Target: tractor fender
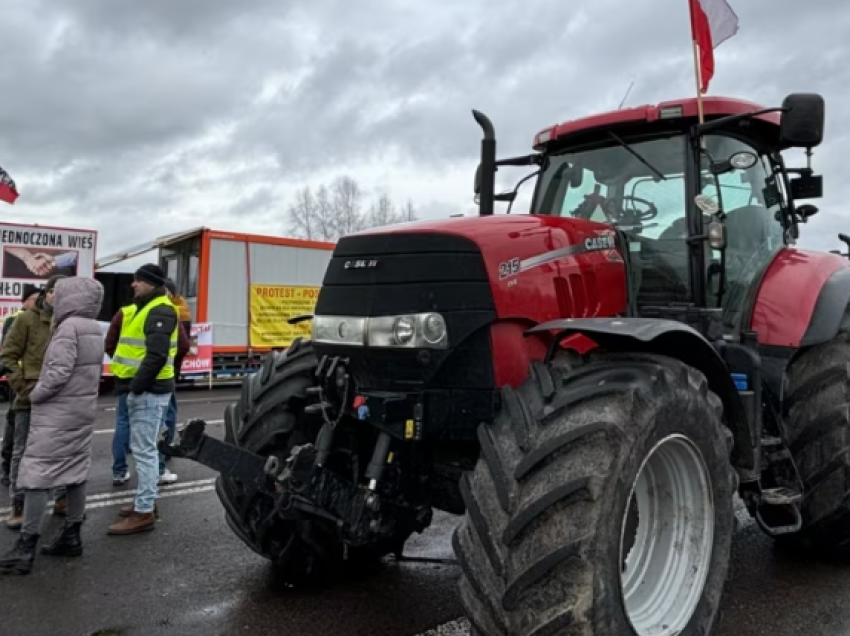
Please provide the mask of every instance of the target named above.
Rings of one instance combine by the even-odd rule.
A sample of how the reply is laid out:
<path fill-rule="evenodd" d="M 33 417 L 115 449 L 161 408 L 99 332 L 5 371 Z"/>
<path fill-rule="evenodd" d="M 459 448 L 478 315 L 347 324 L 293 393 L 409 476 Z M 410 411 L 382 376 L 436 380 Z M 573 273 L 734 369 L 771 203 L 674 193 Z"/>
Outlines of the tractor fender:
<path fill-rule="evenodd" d="M 838 255 L 798 249 L 784 248 L 779 251 L 754 283 L 755 289 L 744 313 L 743 324 L 757 334 L 759 345 L 787 349 L 799 349 L 828 341 L 836 335 L 850 298 L 850 261 Z"/>
<path fill-rule="evenodd" d="M 705 376 L 711 390 L 722 400 L 726 422 L 734 436 L 736 450 L 734 460 L 736 466 L 752 469 L 752 456 L 747 449 L 752 446 L 750 427 L 745 408 L 730 373 L 721 355 L 704 336 L 691 327 L 678 321 L 648 318 L 583 318 L 555 320 L 541 323 L 525 332 L 529 335 L 545 332 L 556 332 L 549 352 L 554 352 L 560 342 L 569 336 L 578 333 L 588 337 L 605 349 L 654 353 L 674 358 L 702 372 Z"/>
<path fill-rule="evenodd" d="M 827 342 L 837 335 L 850 303 L 850 268 L 844 268 L 836 271 L 827 279 L 820 291 L 807 327 L 800 343 L 800 347 L 807 347 Z"/>

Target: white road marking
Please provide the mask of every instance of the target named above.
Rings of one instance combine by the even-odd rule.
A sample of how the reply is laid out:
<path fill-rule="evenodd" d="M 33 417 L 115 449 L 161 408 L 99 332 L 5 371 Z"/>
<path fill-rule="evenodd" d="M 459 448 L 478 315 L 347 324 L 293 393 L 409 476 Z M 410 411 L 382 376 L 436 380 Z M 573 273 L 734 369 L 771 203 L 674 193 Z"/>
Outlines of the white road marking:
<path fill-rule="evenodd" d="M 101 429 L 93 431 L 94 435 L 101 434 L 110 434 L 114 433 L 114 427 L 107 429 Z M 214 419 L 210 420 L 205 420 L 207 424 L 223 424 L 225 420 L 221 419 Z M 3 437 L 0 437 L 0 442 L 2 442 Z"/>
<path fill-rule="evenodd" d="M 109 434 L 114 433 L 114 428 L 107 429 L 95 430 L 93 434 Z M 208 424 L 220 424 L 224 423 L 224 419 L 214 419 L 210 420 L 204 420 Z M 2 438 L 0 438 L 0 441 L 2 441 Z"/>
<path fill-rule="evenodd" d="M 196 494 L 215 490 L 213 485 L 205 486 L 180 490 L 161 492 L 158 493 L 158 498 L 165 498 Z M 134 496 L 128 496 L 120 499 L 113 499 L 106 501 L 97 501 L 86 505 L 86 510 L 133 503 Z M 128 491 L 127 495 L 131 495 Z"/>
<path fill-rule="evenodd" d="M 215 478 L 185 482 L 180 484 L 170 484 L 158 487 L 158 497 L 171 497 L 206 492 L 214 489 Z M 134 500 L 136 490 L 124 490 L 110 493 L 100 493 L 88 496 L 86 500 L 86 510 L 128 503 Z M 0 508 L 0 515 L 8 515 L 10 507 Z"/>
<path fill-rule="evenodd" d="M 158 487 L 158 492 L 164 492 L 176 490 L 181 490 L 187 488 L 214 484 L 216 478 L 205 479 L 173 484 L 162 485 Z M 87 503 L 92 502 L 119 498 L 129 496 L 134 496 L 137 490 L 123 490 L 107 493 L 102 493 L 91 495 L 87 497 Z"/>

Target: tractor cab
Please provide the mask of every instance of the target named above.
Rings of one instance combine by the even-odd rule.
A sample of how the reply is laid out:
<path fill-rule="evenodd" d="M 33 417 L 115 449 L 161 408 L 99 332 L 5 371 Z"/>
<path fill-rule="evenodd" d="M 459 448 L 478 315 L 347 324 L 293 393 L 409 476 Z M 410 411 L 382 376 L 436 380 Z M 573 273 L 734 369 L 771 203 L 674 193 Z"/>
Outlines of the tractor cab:
<path fill-rule="evenodd" d="M 784 244 L 784 235 L 779 214 L 780 201 L 766 199 L 764 193 L 772 178 L 768 155 L 754 142 L 719 134 L 705 137 L 705 151 L 698 172 L 698 194 L 688 198 L 688 161 L 692 156 L 686 133 L 679 132 L 633 142 L 628 146 L 599 144 L 552 156 L 549 167 L 541 179 L 534 213 L 589 219 L 609 224 L 623 232 L 628 239 L 631 269 L 631 286 L 635 290 L 638 308 L 693 302 L 690 271 L 688 199 L 693 198 L 706 228 L 722 200 L 727 230 L 725 281 L 720 280 L 723 253 L 718 249 L 705 249 L 703 271 L 708 307 L 722 307 L 724 325 L 731 329 L 736 326 L 743 299 L 739 290 L 748 288 L 756 274 Z M 729 170 L 717 175 L 712 174 L 710 158 L 718 157 L 729 163 Z"/>
<path fill-rule="evenodd" d="M 791 181 L 780 151 L 793 147 L 811 148 L 821 143 L 824 105 L 819 96 L 794 95 L 778 109 L 764 109 L 745 101 L 714 97 L 703 99 L 704 123 L 699 125 L 696 99 L 616 111 L 547 128 L 534 138 L 539 155 L 498 161 L 496 166 L 535 163 L 540 168 L 530 213 L 596 221 L 615 228 L 628 255 L 630 306 L 634 316 L 667 314 L 671 308 L 704 308 L 719 313 L 724 333 L 733 337 L 740 329 L 751 289 L 779 250 L 797 239 L 797 225 L 818 211 L 813 205 L 796 208 L 793 201 L 822 196 L 820 179 L 808 168 L 795 171 L 801 176 Z M 495 200 L 513 200 L 514 193 L 496 195 Z"/>

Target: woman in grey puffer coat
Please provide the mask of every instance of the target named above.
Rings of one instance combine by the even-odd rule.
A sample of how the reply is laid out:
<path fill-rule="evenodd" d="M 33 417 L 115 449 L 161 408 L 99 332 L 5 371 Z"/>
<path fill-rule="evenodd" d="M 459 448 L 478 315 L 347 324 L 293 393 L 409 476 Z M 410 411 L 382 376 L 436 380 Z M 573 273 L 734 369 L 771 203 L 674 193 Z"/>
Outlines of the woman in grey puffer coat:
<path fill-rule="evenodd" d="M 91 447 L 104 352 L 104 335 L 96 319 L 101 307 L 104 291 L 100 282 L 90 278 L 72 277 L 59 280 L 55 286 L 54 321 L 39 380 L 30 397 L 32 408 L 30 430 L 25 452 L 19 467 L 18 485 L 25 490 L 24 521 L 16 546 L 0 560 L 0 574 L 28 574 L 32 568 L 50 490 L 59 486 L 67 486 L 68 513 L 61 531 L 51 544 L 42 548 L 42 553 L 59 556 L 81 556 L 80 528 L 85 514 L 85 490 L 92 462 Z"/>

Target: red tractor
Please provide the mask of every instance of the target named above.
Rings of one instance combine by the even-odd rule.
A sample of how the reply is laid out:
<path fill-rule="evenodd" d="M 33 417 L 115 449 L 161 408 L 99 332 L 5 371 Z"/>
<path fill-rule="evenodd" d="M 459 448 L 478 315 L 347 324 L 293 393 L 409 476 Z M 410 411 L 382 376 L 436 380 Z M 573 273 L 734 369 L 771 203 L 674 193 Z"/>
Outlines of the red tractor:
<path fill-rule="evenodd" d="M 818 209 L 801 201 L 822 196 L 822 180 L 810 168 L 811 151 L 823 138 L 824 102 L 818 95 L 794 94 L 775 109 L 727 98 L 704 98 L 702 123 L 692 98 L 611 112 L 547 128 L 536 136 L 532 155 L 496 161 L 494 128 L 482 113 L 473 113 L 485 133 L 476 184 L 481 217 L 433 220 L 373 229 L 342 238 L 336 246 L 312 317 L 312 337 L 270 356 L 226 412 L 224 441 L 206 436 L 203 421 L 191 421 L 177 444 L 162 450 L 218 469 L 217 489 L 232 530 L 251 548 L 275 563 L 292 584 L 322 584 L 349 567 L 362 568 L 388 554 L 401 555 L 406 539 L 429 526 L 434 509 L 465 516 L 452 539 L 461 571 L 460 594 L 475 634 L 500 636 L 576 634 L 658 636 L 707 633 L 715 621 L 730 557 L 736 493 L 763 531 L 782 544 L 832 554 L 847 553 L 850 541 L 850 260 L 840 255 L 796 249 L 798 230 Z M 494 194 L 497 167 L 531 165 L 537 177 L 530 214 L 494 215 L 494 201 L 513 202 L 517 192 Z M 786 167 L 782 151 L 805 149 L 807 168 Z"/>

